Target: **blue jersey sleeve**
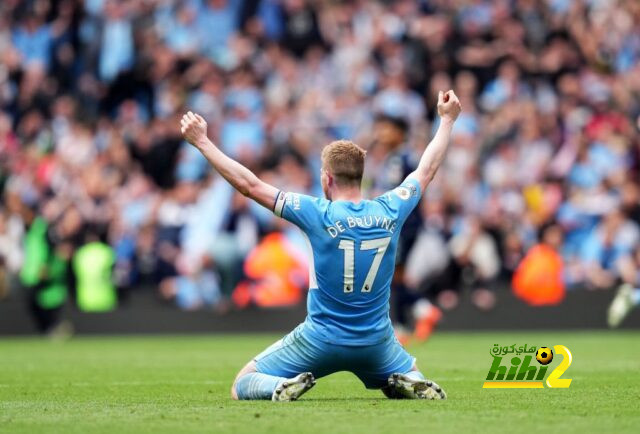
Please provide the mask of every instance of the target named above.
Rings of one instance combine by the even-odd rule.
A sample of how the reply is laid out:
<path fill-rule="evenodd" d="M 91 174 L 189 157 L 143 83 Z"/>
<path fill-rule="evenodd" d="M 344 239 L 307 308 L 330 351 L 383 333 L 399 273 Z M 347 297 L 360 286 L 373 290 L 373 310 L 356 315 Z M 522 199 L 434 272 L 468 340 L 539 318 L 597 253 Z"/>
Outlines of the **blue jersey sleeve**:
<path fill-rule="evenodd" d="M 274 207 L 274 214 L 296 225 L 306 233 L 311 231 L 317 226 L 319 213 L 320 213 L 319 206 L 320 199 L 310 196 L 302 194 L 288 192 L 286 193 L 281 191 L 278 195 Z"/>
<path fill-rule="evenodd" d="M 403 224 L 419 202 L 421 197 L 421 190 L 419 182 L 412 178 L 408 177 L 396 188 L 378 197 L 377 200 L 379 201 L 389 208 L 397 213 L 399 222 Z"/>

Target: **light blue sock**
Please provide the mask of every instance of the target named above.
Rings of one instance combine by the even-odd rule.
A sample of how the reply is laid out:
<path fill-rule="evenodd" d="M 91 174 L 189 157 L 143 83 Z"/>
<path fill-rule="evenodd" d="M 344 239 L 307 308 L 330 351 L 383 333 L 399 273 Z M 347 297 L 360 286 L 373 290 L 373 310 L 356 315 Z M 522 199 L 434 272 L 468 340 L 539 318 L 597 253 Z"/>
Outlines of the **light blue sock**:
<path fill-rule="evenodd" d="M 244 375 L 237 380 L 235 387 L 237 395 L 239 400 L 261 400 L 271 399 L 274 391 L 278 385 L 286 380 L 286 378 L 269 375 L 255 372 Z"/>
<path fill-rule="evenodd" d="M 419 371 L 414 370 L 404 374 L 404 375 L 412 379 L 413 380 L 425 380 L 425 378 L 423 374 Z"/>
<path fill-rule="evenodd" d="M 635 288 L 633 291 L 632 299 L 635 305 L 640 305 L 640 288 Z"/>

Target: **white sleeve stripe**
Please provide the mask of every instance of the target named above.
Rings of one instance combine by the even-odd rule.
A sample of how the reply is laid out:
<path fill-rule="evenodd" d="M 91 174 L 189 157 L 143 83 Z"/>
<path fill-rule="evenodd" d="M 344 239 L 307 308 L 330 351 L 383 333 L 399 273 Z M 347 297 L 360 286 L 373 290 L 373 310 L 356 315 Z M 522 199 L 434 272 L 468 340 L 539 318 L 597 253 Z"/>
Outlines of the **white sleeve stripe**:
<path fill-rule="evenodd" d="M 274 214 L 279 217 L 282 217 L 282 214 L 286 200 L 287 196 L 287 194 L 281 191 L 278 194 L 274 208 Z"/>

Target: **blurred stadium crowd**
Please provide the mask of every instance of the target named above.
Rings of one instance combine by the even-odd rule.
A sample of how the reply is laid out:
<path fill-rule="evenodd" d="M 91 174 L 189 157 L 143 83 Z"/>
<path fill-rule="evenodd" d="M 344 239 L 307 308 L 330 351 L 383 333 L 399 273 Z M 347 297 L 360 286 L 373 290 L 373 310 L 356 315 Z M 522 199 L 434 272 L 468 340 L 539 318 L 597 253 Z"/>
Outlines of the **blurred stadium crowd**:
<path fill-rule="evenodd" d="M 432 296 L 461 288 L 492 289 L 498 280 L 510 279 L 521 262 L 529 267 L 513 279 L 521 296 L 533 304 L 558 303 L 566 287 L 610 288 L 622 280 L 638 280 L 640 204 L 638 173 L 640 161 L 640 2 L 633 0 L 400 0 L 396 1 L 264 0 L 3 0 L 0 4 L 0 257 L 3 273 L 0 294 L 17 285 L 34 290 L 34 305 L 55 310 L 74 286 L 81 310 L 108 310 L 116 305 L 115 292 L 152 285 L 182 308 L 256 304 L 264 306 L 298 303 L 307 278 L 304 244 L 297 231 L 232 191 L 179 136 L 179 117 L 186 109 L 201 113 L 210 124 L 210 135 L 225 151 L 280 188 L 319 195 L 319 151 L 334 138 L 349 138 L 369 149 L 365 186 L 371 197 L 398 183 L 431 137 L 437 90 L 453 88 L 464 105 L 447 159 L 423 200 L 418 219 L 406 229 L 416 238 L 404 267 L 404 284 Z M 531 293 L 531 286 L 551 288 L 543 295 Z M 452 303 L 451 293 L 440 302 Z"/>

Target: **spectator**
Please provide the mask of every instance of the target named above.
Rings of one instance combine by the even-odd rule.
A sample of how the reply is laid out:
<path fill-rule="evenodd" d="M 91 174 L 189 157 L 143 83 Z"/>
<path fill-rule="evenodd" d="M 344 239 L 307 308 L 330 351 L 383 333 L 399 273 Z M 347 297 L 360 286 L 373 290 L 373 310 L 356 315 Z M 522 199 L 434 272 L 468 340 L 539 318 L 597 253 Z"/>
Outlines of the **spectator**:
<path fill-rule="evenodd" d="M 214 61 L 219 64 L 224 65 L 229 55 L 227 52 L 229 40 L 239 25 L 239 11 L 242 6 L 243 0 L 230 1 L 228 0 L 203 0 L 203 5 L 198 13 L 197 30 L 198 38 L 204 50 L 204 54 Z"/>
<path fill-rule="evenodd" d="M 49 67 L 51 58 L 52 36 L 50 26 L 43 22 L 42 15 L 34 11 L 29 11 L 24 18 L 22 25 L 16 28 L 13 33 L 13 44 L 16 49 L 22 58 L 22 63 L 26 68 L 35 63 L 46 70 Z"/>
<path fill-rule="evenodd" d="M 105 19 L 103 25 L 101 40 L 101 48 L 99 62 L 99 77 L 104 81 L 111 81 L 115 79 L 119 73 L 127 70 L 132 67 L 134 59 L 133 32 L 131 21 L 128 18 L 125 4 L 116 0 L 106 0 L 104 8 Z"/>
<path fill-rule="evenodd" d="M 541 242 L 533 247 L 529 251 L 518 267 L 514 275 L 512 283 L 514 294 L 531 305 L 537 306 L 558 304 L 563 300 L 565 293 L 563 260 L 560 255 L 559 248 L 562 242 L 562 228 L 556 224 L 551 224 L 542 228 Z"/>
<path fill-rule="evenodd" d="M 76 278 L 76 298 L 79 309 L 86 312 L 101 312 L 113 310 L 117 305 L 117 295 L 112 276 L 114 261 L 114 253 L 110 246 L 100 240 L 97 229 L 87 232 L 85 244 L 77 249 L 71 261 Z"/>
<path fill-rule="evenodd" d="M 593 229 L 583 246 L 582 253 L 582 259 L 585 269 L 586 283 L 595 288 L 606 289 L 613 287 L 620 277 L 618 273 L 618 262 L 623 258 L 632 254 L 633 249 L 640 241 L 640 231 L 637 225 L 626 218 L 620 210 L 613 210 L 606 215 L 601 223 Z"/>

